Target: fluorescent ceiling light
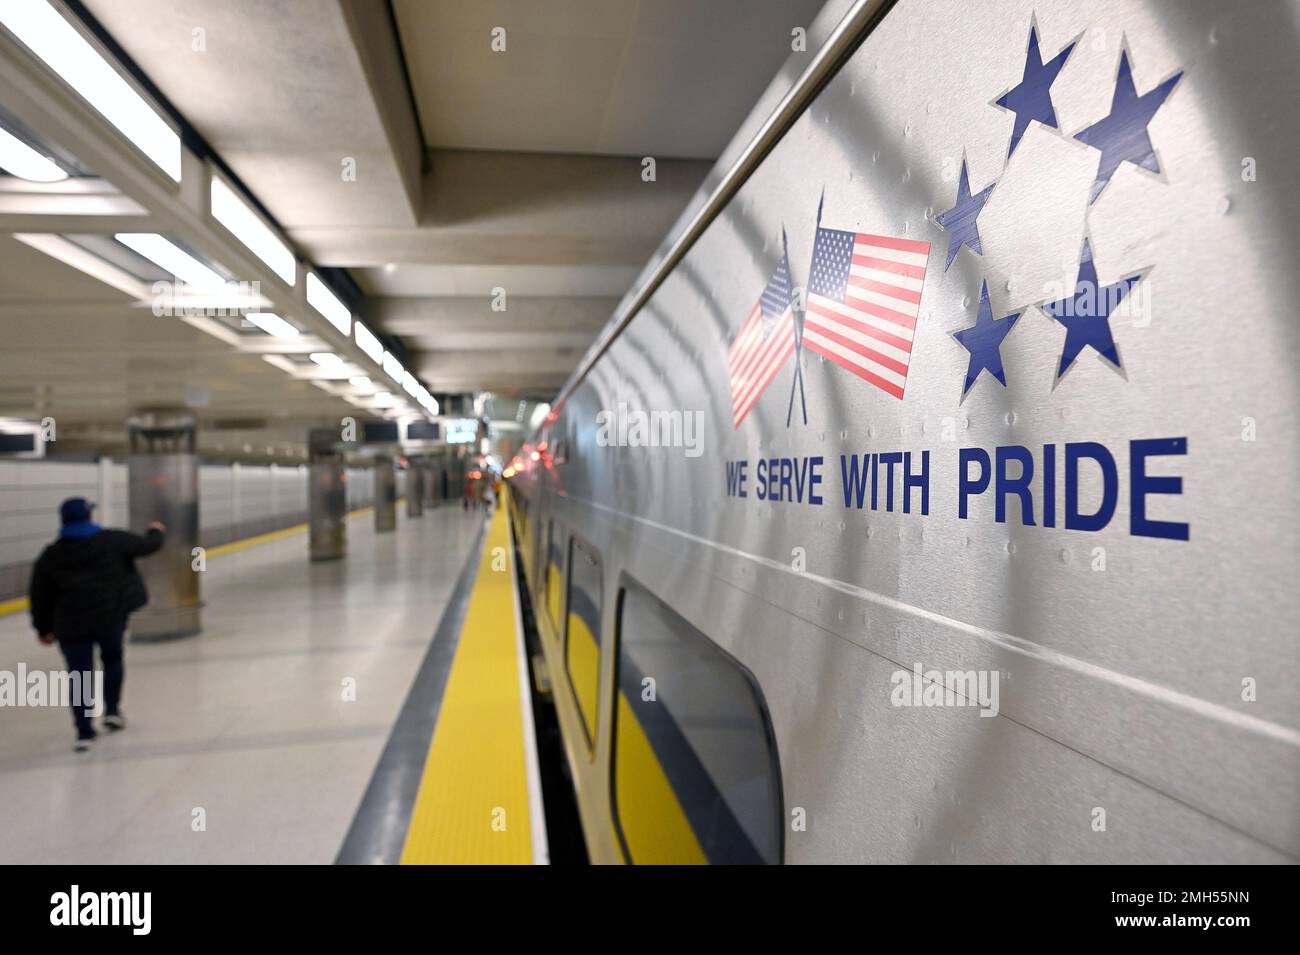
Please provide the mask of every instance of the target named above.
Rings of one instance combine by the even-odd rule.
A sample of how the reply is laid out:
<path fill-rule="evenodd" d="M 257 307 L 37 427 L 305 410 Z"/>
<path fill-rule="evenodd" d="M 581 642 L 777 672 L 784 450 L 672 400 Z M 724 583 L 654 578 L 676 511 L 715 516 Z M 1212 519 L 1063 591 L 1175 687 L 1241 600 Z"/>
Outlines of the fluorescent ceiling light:
<path fill-rule="evenodd" d="M 383 345 L 365 324 L 359 321 L 354 324 L 353 330 L 354 336 L 359 348 L 376 363 L 382 363 L 383 355 Z"/>
<path fill-rule="evenodd" d="M 271 313 L 251 313 L 244 315 L 249 322 L 271 336 L 281 338 L 289 338 L 298 337 L 300 333 L 298 329 L 279 316 Z"/>
<path fill-rule="evenodd" d="M 420 385 L 417 379 L 409 372 L 403 372 L 401 384 L 404 390 L 413 397 L 417 397 L 420 389 Z"/>
<path fill-rule="evenodd" d="M 346 337 L 351 333 L 351 314 L 348 309 L 314 272 L 308 272 L 306 279 L 306 296 L 309 304 Z"/>
<path fill-rule="evenodd" d="M 373 386 L 371 379 L 367 376 L 361 375 L 353 376 L 349 379 L 349 383 L 356 388 L 367 389 Z"/>
<path fill-rule="evenodd" d="M 425 386 L 421 385 L 418 397 L 419 403 L 428 409 L 436 409 L 438 404 Z"/>
<path fill-rule="evenodd" d="M 385 352 L 382 361 L 382 365 L 384 372 L 396 382 L 401 383 L 405 372 L 399 360 L 389 352 Z"/>
<path fill-rule="evenodd" d="M 289 286 L 296 285 L 296 261 L 293 253 L 251 207 L 219 176 L 213 174 L 209 193 L 212 215 Z"/>
<path fill-rule="evenodd" d="M 181 140 L 177 133 L 115 68 L 46 0 L 0 0 L 0 21 L 7 29 L 174 181 L 181 181 Z"/>
<path fill-rule="evenodd" d="M 395 403 L 393 395 L 389 392 L 378 392 L 373 399 L 373 404 L 378 407 L 392 407 Z"/>
<path fill-rule="evenodd" d="M 309 357 L 312 361 L 323 367 L 337 367 L 343 363 L 343 359 L 338 355 L 334 353 L 324 352 L 312 352 Z"/>
<path fill-rule="evenodd" d="M 203 291 L 215 291 L 224 290 L 226 283 L 221 276 L 158 234 L 146 233 L 120 233 L 115 235 L 116 240 L 141 255 L 183 282 Z"/>
<path fill-rule="evenodd" d="M 42 183 L 58 182 L 68 178 L 67 172 L 55 162 L 29 146 L 0 126 L 0 167 L 14 176 L 31 182 Z"/>

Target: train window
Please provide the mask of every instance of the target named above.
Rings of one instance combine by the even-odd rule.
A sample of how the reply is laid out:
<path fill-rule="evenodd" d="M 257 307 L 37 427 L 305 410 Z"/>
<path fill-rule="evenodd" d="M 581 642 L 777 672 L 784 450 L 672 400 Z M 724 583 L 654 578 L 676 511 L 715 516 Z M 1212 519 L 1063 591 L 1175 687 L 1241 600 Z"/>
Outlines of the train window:
<path fill-rule="evenodd" d="M 533 583 L 536 579 L 536 570 L 534 560 L 532 525 L 530 519 L 529 501 L 523 496 L 511 492 L 509 499 L 513 502 L 517 500 L 520 506 L 518 511 L 517 550 L 523 561 L 528 580 Z"/>
<path fill-rule="evenodd" d="M 557 636 L 563 632 L 564 608 L 564 555 L 562 547 L 562 530 L 556 527 L 555 522 L 552 518 L 547 525 L 544 577 L 545 583 L 545 599 L 553 634 Z"/>
<path fill-rule="evenodd" d="M 601 606 L 601 567 L 599 555 L 594 548 L 571 535 L 567 619 L 564 657 L 566 670 L 581 716 L 589 748 L 594 748 L 598 723 L 598 695 L 600 660 Z"/>
<path fill-rule="evenodd" d="M 764 700 L 750 673 L 660 600 L 629 580 L 620 593 L 617 619 L 616 694 L 611 787 L 615 825 L 627 862 L 638 864 L 721 863 L 780 863 L 783 832 L 779 764 Z"/>

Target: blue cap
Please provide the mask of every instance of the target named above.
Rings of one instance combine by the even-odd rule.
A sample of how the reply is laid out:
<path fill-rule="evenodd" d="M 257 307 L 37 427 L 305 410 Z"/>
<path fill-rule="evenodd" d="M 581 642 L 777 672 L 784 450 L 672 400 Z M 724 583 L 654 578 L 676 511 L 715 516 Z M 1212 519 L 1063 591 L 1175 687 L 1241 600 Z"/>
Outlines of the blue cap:
<path fill-rule="evenodd" d="M 63 525 L 89 520 L 94 505 L 81 497 L 72 497 L 63 501 L 60 507 L 60 515 Z"/>

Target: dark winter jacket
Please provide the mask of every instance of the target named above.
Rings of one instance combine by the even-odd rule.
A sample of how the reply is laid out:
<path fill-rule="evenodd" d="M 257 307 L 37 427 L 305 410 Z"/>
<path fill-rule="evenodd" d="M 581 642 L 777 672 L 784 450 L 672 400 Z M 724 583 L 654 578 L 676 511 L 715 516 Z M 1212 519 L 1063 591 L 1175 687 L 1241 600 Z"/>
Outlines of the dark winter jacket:
<path fill-rule="evenodd" d="M 134 565 L 135 558 L 155 553 L 163 544 L 164 534 L 152 528 L 143 536 L 120 530 L 105 530 L 81 539 L 64 537 L 44 549 L 33 568 L 29 597 L 33 625 L 40 635 L 52 633 L 61 640 L 79 641 L 107 628 L 123 625 L 130 613 L 144 606 L 148 599 L 143 579 Z"/>

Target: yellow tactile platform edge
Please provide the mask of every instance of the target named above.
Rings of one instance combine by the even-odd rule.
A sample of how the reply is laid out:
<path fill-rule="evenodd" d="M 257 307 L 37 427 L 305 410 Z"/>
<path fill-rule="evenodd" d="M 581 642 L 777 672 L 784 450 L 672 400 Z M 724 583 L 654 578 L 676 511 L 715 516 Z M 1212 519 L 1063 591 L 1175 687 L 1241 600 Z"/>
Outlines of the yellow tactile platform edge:
<path fill-rule="evenodd" d="M 500 508 L 492 518 L 426 761 L 401 858 L 402 864 L 531 864 L 533 857 L 524 715 L 523 711 L 506 507 Z"/>

